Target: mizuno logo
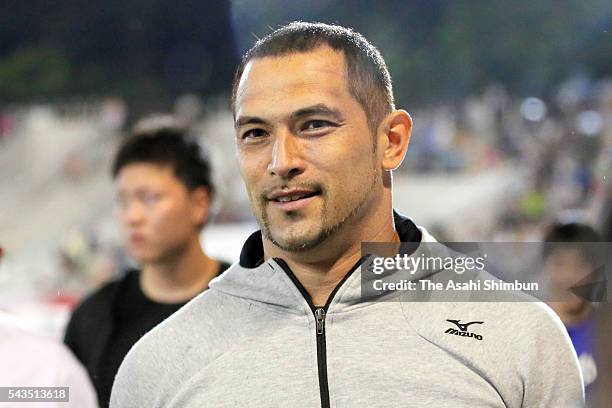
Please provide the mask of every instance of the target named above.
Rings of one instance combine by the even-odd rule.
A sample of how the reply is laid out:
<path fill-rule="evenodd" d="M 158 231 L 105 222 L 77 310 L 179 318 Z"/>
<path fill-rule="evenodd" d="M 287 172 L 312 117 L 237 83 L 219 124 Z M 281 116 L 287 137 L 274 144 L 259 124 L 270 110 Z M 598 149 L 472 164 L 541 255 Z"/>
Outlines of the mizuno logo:
<path fill-rule="evenodd" d="M 458 320 L 447 319 L 445 320 L 456 325 L 459 329 L 459 330 L 452 328 L 447 329 L 444 333 L 449 334 L 456 335 L 464 337 L 470 337 L 474 338 L 478 340 L 482 340 L 483 338 L 481 335 L 467 331 L 469 326 L 473 324 L 481 324 L 485 323 L 481 321 L 477 321 L 462 323 Z"/>
<path fill-rule="evenodd" d="M 480 321 L 476 321 L 465 323 L 460 323 L 460 320 L 455 320 L 447 319 L 446 321 L 453 323 L 462 331 L 464 332 L 467 331 L 469 325 L 476 324 L 482 324 L 485 322 Z"/>

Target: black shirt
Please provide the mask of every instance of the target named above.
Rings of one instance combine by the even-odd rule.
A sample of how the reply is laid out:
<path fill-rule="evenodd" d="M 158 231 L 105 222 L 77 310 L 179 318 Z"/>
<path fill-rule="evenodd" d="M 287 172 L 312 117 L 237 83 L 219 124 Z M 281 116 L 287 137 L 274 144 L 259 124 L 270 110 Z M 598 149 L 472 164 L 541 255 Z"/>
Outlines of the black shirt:
<path fill-rule="evenodd" d="M 123 279 L 114 282 L 99 290 L 83 302 L 75 311 L 68 326 L 65 342 L 86 367 L 97 392 L 100 407 L 108 407 L 114 378 L 124 358 L 132 346 L 145 334 L 186 304 L 186 302 L 168 304 L 155 302 L 147 297 L 143 292 L 140 285 L 140 270 L 129 270 Z M 88 338 L 95 337 L 96 333 L 87 334 L 82 331 L 90 331 L 98 318 L 111 321 L 102 323 L 100 336 L 105 338 L 101 341 L 97 339 L 90 342 Z M 218 275 L 229 267 L 228 263 L 220 262 Z M 100 302 L 100 297 L 106 298 L 105 302 Z M 99 310 L 107 307 L 112 310 Z M 113 287 L 112 294 L 108 289 Z"/>
<path fill-rule="evenodd" d="M 159 303 L 149 299 L 143 292 L 139 284 L 140 271 L 130 271 L 125 284 L 117 299 L 115 310 L 115 325 L 104 351 L 105 362 L 100 368 L 99 377 L 98 392 L 104 401 L 109 401 L 114 378 L 122 361 L 132 346 L 145 334 L 183 306 L 186 302 L 167 304 Z"/>

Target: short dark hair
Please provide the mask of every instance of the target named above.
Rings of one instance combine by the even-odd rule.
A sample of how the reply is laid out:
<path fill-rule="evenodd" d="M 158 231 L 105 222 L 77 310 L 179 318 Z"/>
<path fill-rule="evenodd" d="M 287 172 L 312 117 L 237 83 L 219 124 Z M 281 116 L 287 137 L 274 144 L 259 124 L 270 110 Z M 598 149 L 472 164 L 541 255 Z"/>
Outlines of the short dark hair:
<path fill-rule="evenodd" d="M 142 120 L 135 125 L 130 135 L 120 147 L 114 159 L 112 167 L 112 174 L 113 178 L 117 177 L 122 168 L 132 163 L 150 163 L 171 166 L 176 177 L 191 191 L 199 187 L 204 187 L 208 190 L 211 200 L 214 193 L 214 187 L 212 181 L 211 167 L 208 152 L 198 142 L 196 137 L 190 132 L 189 128 L 170 116 L 157 116 Z"/>
<path fill-rule="evenodd" d="M 377 48 L 370 43 L 363 35 L 348 28 L 336 25 L 330 25 L 322 23 L 312 23 L 296 21 L 281 27 L 258 41 L 243 57 L 235 73 L 232 89 L 232 110 L 235 115 L 237 88 L 246 65 L 252 59 L 281 56 L 296 53 L 308 52 L 325 45 L 335 50 L 343 53 L 346 65 L 349 91 L 364 109 L 370 128 L 375 130 L 381 121 L 386 115 L 394 110 L 394 101 L 391 78 L 383 58 Z"/>
<path fill-rule="evenodd" d="M 582 255 L 591 265 L 596 266 L 599 259 L 602 254 L 600 254 L 601 248 L 587 244 L 590 243 L 601 242 L 601 236 L 594 228 L 584 223 L 572 221 L 568 222 L 557 221 L 548 227 L 544 237 L 543 257 L 546 258 L 555 250 L 559 248 L 573 248 L 579 251 Z"/>

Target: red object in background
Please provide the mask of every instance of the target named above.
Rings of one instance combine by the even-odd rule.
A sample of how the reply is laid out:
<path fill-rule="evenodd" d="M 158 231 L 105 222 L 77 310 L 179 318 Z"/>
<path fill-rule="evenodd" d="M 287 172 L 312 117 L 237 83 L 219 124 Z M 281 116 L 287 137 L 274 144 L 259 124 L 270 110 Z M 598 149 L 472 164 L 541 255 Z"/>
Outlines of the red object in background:
<path fill-rule="evenodd" d="M 14 122 L 12 116 L 7 113 L 0 113 L 0 139 L 7 137 L 12 133 L 14 125 Z"/>
<path fill-rule="evenodd" d="M 73 310 L 79 302 L 80 298 L 78 295 L 71 293 L 53 293 L 55 294 L 50 294 L 44 297 L 44 303 L 50 306 L 54 307 L 65 308 L 69 310 Z"/>

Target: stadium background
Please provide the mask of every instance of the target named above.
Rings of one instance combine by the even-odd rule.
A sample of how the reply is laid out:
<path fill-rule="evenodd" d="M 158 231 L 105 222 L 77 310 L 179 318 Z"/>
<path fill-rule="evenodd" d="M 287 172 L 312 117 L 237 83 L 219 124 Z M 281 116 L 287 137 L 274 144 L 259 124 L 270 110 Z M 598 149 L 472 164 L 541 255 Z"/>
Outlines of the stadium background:
<path fill-rule="evenodd" d="M 297 19 L 337 23 L 357 29 L 382 51 L 393 77 L 397 105 L 411 112 L 415 126 L 408 156 L 394 177 L 395 206 L 429 229 L 441 240 L 476 241 L 538 241 L 547 222 L 560 215 L 585 220 L 598 227 L 610 242 L 610 163 L 612 159 L 612 3 L 603 0 L 427 1 L 208 1 L 114 0 L 97 4 L 81 1 L 3 1 L 0 6 L 0 246 L 4 254 L 0 263 L 0 308 L 18 316 L 34 329 L 60 337 L 71 307 L 86 293 L 117 274 L 130 261 L 121 248 L 120 234 L 113 216 L 113 187 L 108 170 L 114 150 L 136 119 L 152 113 L 171 112 L 192 122 L 211 152 L 219 193 L 214 218 L 203 234 L 208 252 L 234 262 L 245 237 L 256 227 L 234 161 L 233 125 L 228 99 L 233 70 L 242 52 L 277 25 Z"/>

